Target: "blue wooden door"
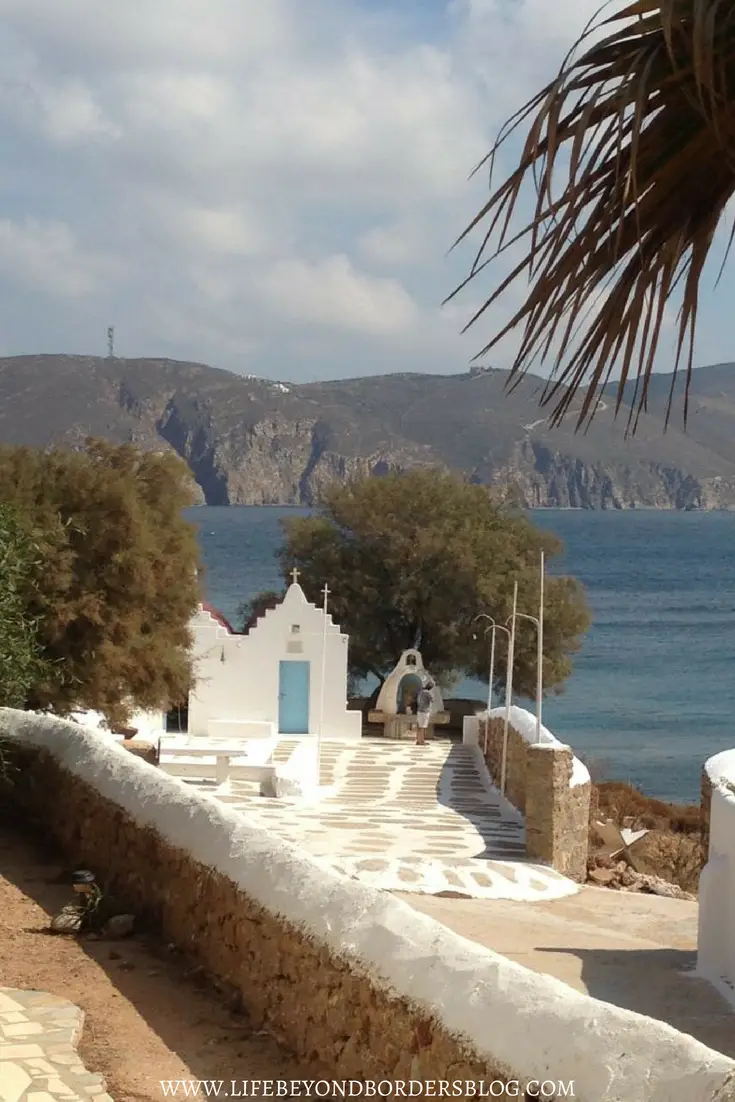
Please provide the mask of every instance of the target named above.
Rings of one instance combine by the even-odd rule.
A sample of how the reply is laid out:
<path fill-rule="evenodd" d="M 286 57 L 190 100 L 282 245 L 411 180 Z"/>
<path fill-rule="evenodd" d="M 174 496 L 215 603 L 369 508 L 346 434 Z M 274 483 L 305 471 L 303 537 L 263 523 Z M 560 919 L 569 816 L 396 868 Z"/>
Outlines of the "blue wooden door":
<path fill-rule="evenodd" d="M 304 734 L 309 732 L 309 705 L 310 663 L 306 661 L 281 661 L 279 672 L 279 734 Z"/>

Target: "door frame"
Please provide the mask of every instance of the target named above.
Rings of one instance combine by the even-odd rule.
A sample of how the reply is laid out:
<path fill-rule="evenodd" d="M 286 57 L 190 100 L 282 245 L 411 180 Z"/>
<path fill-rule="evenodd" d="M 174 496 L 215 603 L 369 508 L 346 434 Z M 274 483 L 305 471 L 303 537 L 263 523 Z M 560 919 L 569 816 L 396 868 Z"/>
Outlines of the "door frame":
<path fill-rule="evenodd" d="M 310 725 L 311 683 L 311 661 L 303 659 L 296 660 L 286 659 L 280 659 L 279 664 L 278 693 L 278 734 L 291 735 L 309 734 Z M 283 686 L 284 681 L 283 672 L 285 666 L 297 666 L 306 667 L 305 700 L 301 702 L 304 707 L 303 730 L 283 730 L 282 724 L 284 708 L 283 708 L 285 693 Z"/>

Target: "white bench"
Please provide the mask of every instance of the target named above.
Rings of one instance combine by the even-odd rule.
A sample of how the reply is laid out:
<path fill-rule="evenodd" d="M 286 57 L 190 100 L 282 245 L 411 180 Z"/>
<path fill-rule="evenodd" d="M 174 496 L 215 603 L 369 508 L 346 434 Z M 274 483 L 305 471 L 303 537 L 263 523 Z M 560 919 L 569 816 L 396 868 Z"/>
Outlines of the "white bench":
<path fill-rule="evenodd" d="M 275 738 L 277 734 L 276 728 L 273 722 L 265 720 L 220 719 L 209 721 L 207 727 L 208 735 L 213 738 L 220 739 L 264 739 Z"/>
<path fill-rule="evenodd" d="M 171 739 L 161 738 L 159 748 L 159 759 L 162 754 L 184 758 L 215 758 L 215 794 L 229 794 L 231 790 L 231 762 L 233 758 L 240 758 L 244 756 L 242 742 L 235 740 L 228 742 L 201 739 L 185 741 L 175 737 Z M 276 771 L 269 763 L 239 767 L 243 779 L 264 780 Z"/>

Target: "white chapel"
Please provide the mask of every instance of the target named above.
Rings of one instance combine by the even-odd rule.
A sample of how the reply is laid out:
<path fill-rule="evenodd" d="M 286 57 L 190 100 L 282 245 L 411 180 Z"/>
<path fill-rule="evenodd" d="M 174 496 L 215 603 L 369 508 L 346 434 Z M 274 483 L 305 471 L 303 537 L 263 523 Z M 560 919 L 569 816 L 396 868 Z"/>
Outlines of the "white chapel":
<path fill-rule="evenodd" d="M 294 579 L 280 604 L 265 613 L 247 635 L 236 634 L 226 620 L 212 607 L 202 604 L 192 622 L 195 685 L 189 696 L 188 731 L 190 735 L 215 734 L 227 722 L 252 724 L 254 729 L 261 725 L 276 734 L 309 736 L 321 732 L 324 738 L 360 739 L 362 727 L 361 712 L 347 709 L 348 636 L 342 633 L 329 614 L 307 600 L 294 571 Z"/>

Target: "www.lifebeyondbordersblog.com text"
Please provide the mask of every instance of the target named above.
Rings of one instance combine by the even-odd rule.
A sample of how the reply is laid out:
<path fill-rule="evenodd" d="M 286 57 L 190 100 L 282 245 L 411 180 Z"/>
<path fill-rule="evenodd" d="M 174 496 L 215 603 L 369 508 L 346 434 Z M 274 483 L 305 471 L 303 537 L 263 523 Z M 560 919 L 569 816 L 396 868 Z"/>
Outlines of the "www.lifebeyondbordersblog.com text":
<path fill-rule="evenodd" d="M 536 1100 L 544 1102 L 575 1098 L 574 1081 L 531 1080 L 526 1082 L 493 1080 L 488 1082 L 435 1080 L 422 1081 L 412 1080 L 316 1080 L 174 1080 L 160 1081 L 163 1096 L 181 1099 L 298 1098 L 345 1099 L 376 1098 L 474 1098 Z"/>

